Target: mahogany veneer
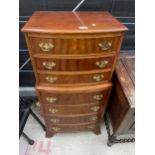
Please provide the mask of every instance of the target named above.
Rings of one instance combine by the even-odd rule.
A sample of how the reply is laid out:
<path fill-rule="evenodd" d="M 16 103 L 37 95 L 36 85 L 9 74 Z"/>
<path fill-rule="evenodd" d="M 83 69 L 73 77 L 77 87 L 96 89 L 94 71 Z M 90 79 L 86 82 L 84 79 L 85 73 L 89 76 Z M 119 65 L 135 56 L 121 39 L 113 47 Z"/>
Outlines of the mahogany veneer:
<path fill-rule="evenodd" d="M 47 128 L 46 135 L 49 137 L 56 133 L 65 132 L 92 131 L 98 135 L 100 132 L 100 123 L 105 111 L 112 86 L 111 79 L 115 66 L 117 57 L 122 43 L 124 32 L 128 29 L 107 12 L 68 12 L 40 11 L 34 13 L 22 30 L 24 32 L 36 79 L 36 88 L 41 106 L 42 111 Z"/>

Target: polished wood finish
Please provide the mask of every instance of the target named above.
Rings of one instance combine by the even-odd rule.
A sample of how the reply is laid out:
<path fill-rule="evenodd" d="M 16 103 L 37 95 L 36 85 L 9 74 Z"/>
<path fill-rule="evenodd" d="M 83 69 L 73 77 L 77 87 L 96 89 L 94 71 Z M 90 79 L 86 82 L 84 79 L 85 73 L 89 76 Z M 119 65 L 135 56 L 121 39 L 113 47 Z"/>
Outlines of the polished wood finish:
<path fill-rule="evenodd" d="M 71 55 L 80 54 L 93 54 L 97 53 L 99 54 L 103 53 L 116 52 L 117 47 L 118 49 L 120 38 L 121 40 L 121 35 L 118 34 L 118 36 L 106 36 L 106 35 L 100 38 L 93 38 L 93 35 L 92 38 L 87 38 L 87 36 L 84 37 L 86 38 L 76 38 L 76 37 L 72 39 L 70 38 L 65 39 L 63 38 L 55 38 L 51 36 L 47 36 L 47 38 L 46 39 L 44 35 L 41 35 L 37 37 L 30 37 L 31 47 L 35 54 L 46 54 L 50 55 L 63 54 Z M 51 45 L 54 47 L 52 47 L 47 50 L 43 48 L 43 50 L 39 45 L 42 43 L 44 47 L 45 46 Z M 103 43 L 108 46 L 104 50 L 101 46 L 100 48 L 100 44 L 104 44 Z M 108 44 L 108 43 L 110 43 L 109 47 Z M 52 38 L 49 38 L 50 37 Z"/>
<path fill-rule="evenodd" d="M 34 13 L 22 30 L 24 32 L 36 79 L 36 88 L 43 116 L 47 127 L 46 136 L 49 137 L 59 132 L 63 132 L 92 131 L 96 134 L 100 134 L 100 125 L 102 117 L 104 114 L 112 87 L 111 79 L 122 42 L 124 34 L 124 32 L 128 29 L 107 12 L 55 12 L 51 11 L 47 12 L 39 12 Z"/>
<path fill-rule="evenodd" d="M 81 115 L 73 116 L 75 115 L 67 116 L 69 115 L 61 116 L 62 115 L 58 116 L 47 116 L 45 120 L 46 121 L 48 125 L 55 124 L 77 124 L 89 122 L 87 123 L 91 122 L 90 123 L 98 122 L 100 119 L 100 115 L 102 114 L 98 113 L 94 113 L 96 114 Z"/>
<path fill-rule="evenodd" d="M 134 55 L 130 55 L 127 55 L 120 57 L 119 61 L 117 63 L 115 72 L 114 77 L 114 86 L 110 100 L 108 108 L 108 112 L 113 128 L 114 135 L 129 134 L 134 133 L 135 121 L 135 88 L 134 84 L 135 74 L 134 75 L 135 69 L 135 59 Z"/>
<path fill-rule="evenodd" d="M 100 128 L 99 123 L 82 123 L 80 124 L 67 124 L 59 125 L 61 124 L 57 125 L 53 125 L 49 127 L 47 133 L 47 137 L 49 137 L 53 136 L 53 133 L 68 132 L 72 132 L 87 131 L 92 131 L 92 129 L 95 134 L 100 134 Z"/>
<path fill-rule="evenodd" d="M 72 72 L 72 74 L 64 73 L 62 74 L 59 72 L 60 73 L 56 72 L 49 73 L 43 72 L 38 72 L 38 76 L 40 85 L 49 85 L 49 84 L 54 86 L 55 85 L 60 84 L 64 85 L 68 84 L 72 85 L 73 84 L 79 84 L 77 85 L 88 83 L 93 84 L 93 83 L 95 84 L 103 82 L 106 82 L 110 80 L 111 78 L 111 70 L 106 70 L 108 71 L 97 71 L 92 73 L 91 71 L 91 73 L 87 72 L 88 73 L 83 72 L 85 73 L 80 73 L 80 74 L 76 72 Z M 55 80 L 51 81 L 50 82 L 50 78 L 56 78 Z M 101 77 L 98 82 L 97 80 L 99 80 L 94 77 Z M 103 79 L 102 77 L 103 74 Z"/>
<path fill-rule="evenodd" d="M 102 105 L 103 107 L 105 103 L 100 104 L 96 103 L 83 104 L 75 105 L 74 106 L 74 102 L 73 105 L 67 105 L 69 106 L 63 105 L 50 105 L 52 104 L 44 105 L 44 107 L 46 115 L 53 115 L 51 116 L 57 115 L 55 116 L 60 115 L 79 115 L 93 113 L 100 112 L 102 109 Z"/>
<path fill-rule="evenodd" d="M 74 87 L 66 88 L 65 86 L 60 88 L 54 87 L 45 87 L 37 86 L 36 88 L 42 102 L 42 104 L 62 105 L 73 105 L 97 103 L 101 102 L 106 102 L 111 91 L 112 85 L 113 84 L 109 83 L 107 84 L 101 84 L 93 86 L 89 86 L 81 87 L 83 86 L 78 87 Z M 52 98 L 50 97 L 55 98 L 55 100 L 54 102 L 50 102 L 47 98 Z"/>
<path fill-rule="evenodd" d="M 29 20 L 26 24 L 22 30 L 22 32 L 28 32 L 45 33 L 49 33 L 53 34 L 58 33 L 85 33 L 100 33 L 105 32 L 103 33 L 120 32 L 125 31 L 128 29 L 110 14 L 111 13 L 105 12 L 76 12 L 58 11 L 60 12 L 52 11 L 36 11 Z"/>
<path fill-rule="evenodd" d="M 79 57 L 78 58 L 76 57 L 58 57 L 60 58 L 56 57 L 48 58 L 49 57 L 43 58 L 45 57 L 39 58 L 35 58 L 35 59 L 37 70 L 48 71 L 46 70 L 55 71 L 87 71 L 91 70 L 106 69 L 112 69 L 114 63 L 115 55 L 111 55 L 109 56 L 100 56 L 82 57 L 83 58 Z M 49 69 L 45 67 L 49 64 L 47 63 L 51 63 L 55 64 L 54 66 Z M 106 60 L 107 63 L 104 65 L 102 65 Z M 46 63 L 45 66 L 43 65 L 44 61 Z M 99 67 L 100 63 L 101 65 L 103 66 Z"/>

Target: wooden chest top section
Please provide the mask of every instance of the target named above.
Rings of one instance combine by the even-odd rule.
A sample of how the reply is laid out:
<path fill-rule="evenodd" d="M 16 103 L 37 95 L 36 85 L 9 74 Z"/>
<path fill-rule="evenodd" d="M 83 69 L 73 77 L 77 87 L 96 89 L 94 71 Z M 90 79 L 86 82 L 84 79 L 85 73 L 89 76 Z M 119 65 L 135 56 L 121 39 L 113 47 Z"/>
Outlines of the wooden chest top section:
<path fill-rule="evenodd" d="M 131 107 L 135 107 L 135 56 L 132 54 L 129 55 L 121 56 L 116 65 L 116 67 L 115 72 L 118 79 L 123 90 L 125 95 L 128 100 Z"/>
<path fill-rule="evenodd" d="M 58 33 L 62 34 L 67 33 L 101 33 L 116 32 L 120 32 L 129 30 L 109 13 L 107 12 L 86 12 L 88 11 L 82 12 L 60 11 L 36 11 L 31 17 L 26 24 L 22 29 L 22 32 L 27 32 L 46 33 Z"/>

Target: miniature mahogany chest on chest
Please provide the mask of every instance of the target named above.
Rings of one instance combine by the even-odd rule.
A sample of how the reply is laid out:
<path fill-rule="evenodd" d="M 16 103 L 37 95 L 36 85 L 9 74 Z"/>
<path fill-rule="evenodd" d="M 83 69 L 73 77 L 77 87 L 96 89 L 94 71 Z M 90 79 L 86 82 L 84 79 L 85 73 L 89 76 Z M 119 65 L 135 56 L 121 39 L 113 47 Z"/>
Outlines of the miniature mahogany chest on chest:
<path fill-rule="evenodd" d="M 98 135 L 100 132 L 100 125 L 108 100 L 112 86 L 111 79 L 115 66 L 117 57 L 119 53 L 123 38 L 124 32 L 128 29 L 107 12 L 69 12 L 39 11 L 34 13 L 22 29 L 22 32 L 24 32 L 32 64 L 36 79 L 36 88 L 44 119 L 47 128 L 46 135 L 48 138 L 56 133 L 65 132 L 92 131 Z"/>

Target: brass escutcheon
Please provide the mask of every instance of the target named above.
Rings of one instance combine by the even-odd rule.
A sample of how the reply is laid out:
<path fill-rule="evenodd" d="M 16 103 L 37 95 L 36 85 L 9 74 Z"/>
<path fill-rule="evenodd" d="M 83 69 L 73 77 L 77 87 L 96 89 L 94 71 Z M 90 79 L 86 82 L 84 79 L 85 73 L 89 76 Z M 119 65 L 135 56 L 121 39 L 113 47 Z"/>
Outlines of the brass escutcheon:
<path fill-rule="evenodd" d="M 51 109 L 51 107 L 48 111 L 53 114 L 58 112 L 58 109 Z"/>
<path fill-rule="evenodd" d="M 46 97 L 46 101 L 50 103 L 54 103 L 57 99 L 58 98 L 52 97 Z"/>
<path fill-rule="evenodd" d="M 100 101 L 103 97 L 103 96 L 104 95 L 101 94 L 93 96 L 93 99 L 98 100 L 96 101 Z"/>
<path fill-rule="evenodd" d="M 55 118 L 49 120 L 53 123 L 58 123 L 59 121 L 59 119 L 53 119 Z"/>
<path fill-rule="evenodd" d="M 59 131 L 61 129 L 57 127 L 52 127 L 52 130 L 57 131 Z"/>
<path fill-rule="evenodd" d="M 56 63 L 54 62 L 43 62 L 42 64 L 46 69 L 51 70 L 56 66 Z"/>
<path fill-rule="evenodd" d="M 55 47 L 54 46 L 54 45 L 50 43 L 40 43 L 39 46 L 43 52 L 48 52 Z"/>
<path fill-rule="evenodd" d="M 95 107 L 91 107 L 91 110 L 95 112 L 96 112 L 101 108 L 98 106 L 93 106 Z"/>
<path fill-rule="evenodd" d="M 98 82 L 102 80 L 103 80 L 104 76 L 103 74 L 99 75 L 95 75 L 94 74 L 93 79 Z"/>
<path fill-rule="evenodd" d="M 108 63 L 108 61 L 106 60 L 100 60 L 102 61 L 98 61 L 95 63 L 97 67 L 98 66 L 100 68 L 104 68 Z"/>
<path fill-rule="evenodd" d="M 102 49 L 100 50 L 105 51 L 109 49 L 112 45 L 112 43 L 110 42 L 102 42 L 104 43 L 99 43 L 98 46 Z"/>
<path fill-rule="evenodd" d="M 91 118 L 90 116 L 90 121 L 96 121 L 97 120 L 97 116 L 92 116 Z"/>
<path fill-rule="evenodd" d="M 47 76 L 46 79 L 48 82 L 53 83 L 58 80 L 58 77 L 54 76 Z"/>

